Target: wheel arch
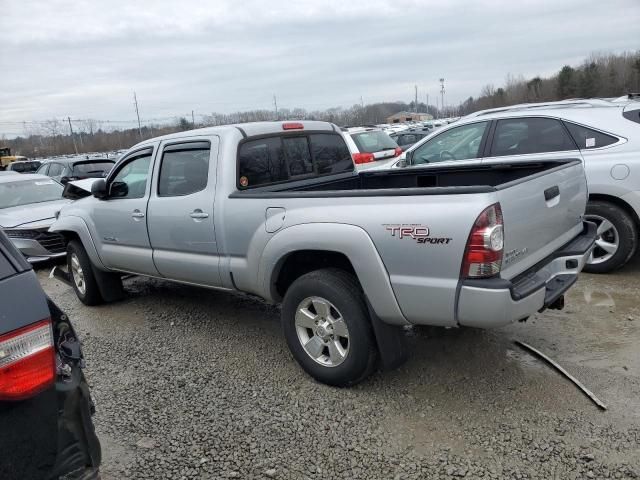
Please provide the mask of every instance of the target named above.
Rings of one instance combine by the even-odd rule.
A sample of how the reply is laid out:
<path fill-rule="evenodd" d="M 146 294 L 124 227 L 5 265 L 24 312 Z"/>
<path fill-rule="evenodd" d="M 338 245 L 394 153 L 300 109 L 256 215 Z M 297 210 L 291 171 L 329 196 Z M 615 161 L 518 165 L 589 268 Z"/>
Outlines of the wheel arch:
<path fill-rule="evenodd" d="M 640 230 L 640 218 L 632 206 L 623 199 L 617 196 L 606 194 L 596 193 L 598 194 L 590 194 L 588 200 L 591 201 L 602 201 L 611 203 L 619 207 L 629 214 L 633 220 L 636 230 Z"/>
<path fill-rule="evenodd" d="M 368 234 L 361 227 L 345 224 L 319 223 L 297 225 L 284 229 L 272 237 L 263 250 L 258 271 L 258 280 L 263 297 L 275 303 L 280 302 L 286 292 L 286 288 L 301 275 L 317 268 L 335 267 L 354 273 L 373 309 L 380 318 L 387 323 L 404 325 L 408 324 L 398 304 L 390 282 L 389 275 L 376 248 Z"/>
<path fill-rule="evenodd" d="M 69 243 L 73 239 L 80 241 L 84 247 L 92 263 L 95 267 L 103 270 L 107 270 L 99 256 L 95 244 L 87 226 L 82 218 L 73 216 L 61 217 L 50 227 L 50 231 L 62 234 L 65 238 L 65 243 Z"/>

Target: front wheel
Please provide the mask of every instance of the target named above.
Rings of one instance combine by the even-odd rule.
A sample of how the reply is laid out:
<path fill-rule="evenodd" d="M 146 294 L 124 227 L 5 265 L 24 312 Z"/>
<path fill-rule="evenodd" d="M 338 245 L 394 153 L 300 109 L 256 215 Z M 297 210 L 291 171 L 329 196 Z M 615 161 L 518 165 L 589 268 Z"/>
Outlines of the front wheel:
<path fill-rule="evenodd" d="M 634 220 L 625 210 L 612 203 L 604 201 L 589 201 L 586 210 L 585 219 L 597 224 L 597 237 L 595 246 L 592 254 L 583 270 L 591 273 L 608 273 L 625 265 L 636 251 L 638 240 L 638 234 Z"/>
<path fill-rule="evenodd" d="M 72 240 L 67 247 L 67 266 L 73 288 L 79 300 L 86 305 L 92 306 L 100 304 L 104 302 L 99 290 L 98 284 L 92 268 L 91 262 L 82 244 L 76 240 Z"/>
<path fill-rule="evenodd" d="M 282 307 L 282 323 L 285 337 L 289 347 L 296 360 L 307 373 L 320 382 L 333 386 L 344 387 L 354 385 L 366 378 L 373 370 L 377 352 L 367 309 L 359 283 L 353 275 L 338 269 L 323 269 L 311 272 L 300 277 L 290 286 L 285 295 Z"/>

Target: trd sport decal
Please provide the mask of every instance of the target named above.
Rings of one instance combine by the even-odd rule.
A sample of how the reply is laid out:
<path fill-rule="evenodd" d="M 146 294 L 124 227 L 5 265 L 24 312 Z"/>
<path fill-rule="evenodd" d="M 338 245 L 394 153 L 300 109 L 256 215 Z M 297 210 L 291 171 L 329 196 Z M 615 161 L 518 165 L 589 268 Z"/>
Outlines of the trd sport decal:
<path fill-rule="evenodd" d="M 443 237 L 431 237 L 429 228 L 425 225 L 419 224 L 383 224 L 383 227 L 390 233 L 392 237 L 400 239 L 410 239 L 414 240 L 419 244 L 449 244 L 453 238 Z"/>

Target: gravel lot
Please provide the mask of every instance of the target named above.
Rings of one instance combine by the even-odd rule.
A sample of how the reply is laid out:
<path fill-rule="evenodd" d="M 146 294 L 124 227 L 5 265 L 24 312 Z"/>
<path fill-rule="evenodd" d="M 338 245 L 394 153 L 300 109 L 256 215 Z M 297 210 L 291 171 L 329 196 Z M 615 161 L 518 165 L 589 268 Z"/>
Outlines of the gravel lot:
<path fill-rule="evenodd" d="M 71 317 L 84 342 L 88 377 L 97 406 L 95 421 L 103 449 L 103 479 L 137 478 L 420 479 L 461 478 L 567 479 L 582 478 L 640 478 L 640 263 L 639 259 L 623 271 L 610 276 L 582 276 L 562 312 L 544 312 L 528 322 L 493 331 L 419 329 L 410 336 L 411 359 L 398 371 L 380 373 L 350 391 L 332 388 L 314 382 L 301 371 L 289 353 L 280 331 L 278 309 L 252 298 L 139 278 L 125 281 L 130 297 L 123 302 L 96 308 L 82 307 L 70 287 L 38 271 L 45 289 Z M 513 344 L 515 338 L 530 343 L 560 362 L 609 406 L 603 413 L 564 378 Z"/>

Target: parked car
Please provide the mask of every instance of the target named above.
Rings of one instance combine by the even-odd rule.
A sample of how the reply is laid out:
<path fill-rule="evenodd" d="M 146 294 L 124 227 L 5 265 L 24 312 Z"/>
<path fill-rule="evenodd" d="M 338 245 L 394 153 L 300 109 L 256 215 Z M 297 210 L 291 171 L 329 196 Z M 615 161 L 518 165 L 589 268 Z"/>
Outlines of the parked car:
<path fill-rule="evenodd" d="M 351 127 L 344 129 L 344 137 L 353 159 L 354 163 L 359 166 L 371 167 L 377 162 L 387 160 L 402 154 L 402 150 L 389 135 L 380 129 L 368 127 Z"/>
<path fill-rule="evenodd" d="M 390 136 L 400 147 L 404 151 L 431 133 L 433 130 L 432 128 L 424 127 L 420 127 L 418 128 L 411 128 L 404 131 L 392 133 Z"/>
<path fill-rule="evenodd" d="M 543 161 L 553 161 L 564 158 L 577 158 L 583 161 L 588 181 L 589 197 L 585 218 L 598 224 L 598 237 L 594 251 L 584 271 L 596 273 L 610 272 L 625 265 L 637 250 L 640 224 L 640 101 L 613 101 L 593 99 L 520 105 L 476 112 L 432 134 L 410 148 L 399 160 L 388 164 L 390 168 L 408 165 L 422 166 L 433 163 L 478 165 L 489 162 L 502 162 L 509 163 L 528 162 L 533 158 Z"/>
<path fill-rule="evenodd" d="M 48 176 L 65 185 L 69 181 L 90 178 L 100 178 L 106 176 L 116 162 L 112 159 L 102 158 L 93 158 L 89 159 L 85 158 L 63 158 L 44 162 L 37 171 L 37 173 Z"/>
<path fill-rule="evenodd" d="M 69 318 L 46 296 L 30 266 L 1 231 L 0 233 L 0 423 L 2 430 L 0 437 L 0 478 L 6 480 L 76 478 L 97 478 L 101 457 L 101 448 L 91 419 L 94 409 L 88 385 L 82 371 L 84 361 L 78 337 Z"/>
<path fill-rule="evenodd" d="M 14 171 L 18 173 L 35 173 L 38 169 L 41 166 L 42 162 L 35 160 L 17 161 L 10 164 L 6 167 L 6 171 Z"/>
<path fill-rule="evenodd" d="M 59 234 L 48 231 L 58 211 L 71 200 L 62 197 L 63 186 L 51 178 L 36 174 L 26 175 L 13 174 L 0 176 L 0 227 L 27 259 L 33 263 L 66 256 L 66 249 L 64 238 Z"/>
<path fill-rule="evenodd" d="M 187 131 L 148 140 L 130 148 L 106 178 L 93 181 L 92 195 L 65 206 L 50 230 L 67 238 L 67 265 L 75 294 L 89 306 L 123 297 L 121 274 L 138 274 L 201 286 L 248 292 L 273 303 L 282 302 L 282 325 L 289 348 L 303 369 L 321 382 L 341 386 L 356 384 L 373 370 L 378 352 L 387 367 L 403 358 L 401 325 L 422 325 L 495 327 L 526 318 L 544 308 L 562 308 L 563 293 L 572 285 L 594 246 L 595 225 L 582 222 L 587 193 L 584 171 L 579 159 L 541 162 L 534 156 L 528 163 L 475 166 L 356 172 L 340 129 L 329 123 L 308 121 L 252 123 Z"/>

